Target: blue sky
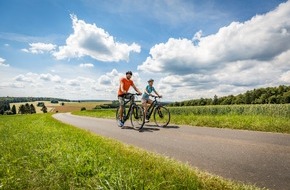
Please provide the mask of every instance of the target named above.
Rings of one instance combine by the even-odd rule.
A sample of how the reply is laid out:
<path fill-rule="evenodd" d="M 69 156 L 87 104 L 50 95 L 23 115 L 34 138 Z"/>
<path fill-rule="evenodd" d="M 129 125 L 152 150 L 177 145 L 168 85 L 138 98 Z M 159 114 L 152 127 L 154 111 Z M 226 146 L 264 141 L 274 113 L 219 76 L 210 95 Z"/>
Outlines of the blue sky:
<path fill-rule="evenodd" d="M 219 96 L 242 93 L 255 88 L 290 84 L 290 1 L 272 0 L 207 0 L 203 1 L 161 0 L 145 0 L 135 1 L 129 0 L 109 1 L 85 0 L 0 0 L 0 73 L 1 77 L 0 86 L 0 96 L 38 96 L 55 97 L 71 99 L 116 99 L 119 80 L 127 70 L 133 71 L 133 78 L 138 88 L 143 91 L 149 78 L 155 78 L 155 88 L 163 95 L 165 100 L 173 101 L 205 97 Z"/>

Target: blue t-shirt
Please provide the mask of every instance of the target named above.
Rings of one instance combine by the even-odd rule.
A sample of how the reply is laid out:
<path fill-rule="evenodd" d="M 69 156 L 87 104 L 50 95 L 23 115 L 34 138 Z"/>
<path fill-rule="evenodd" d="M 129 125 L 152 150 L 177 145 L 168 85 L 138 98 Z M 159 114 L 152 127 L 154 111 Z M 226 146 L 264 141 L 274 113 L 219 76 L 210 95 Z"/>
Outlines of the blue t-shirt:
<path fill-rule="evenodd" d="M 147 85 L 146 90 L 149 94 L 153 92 L 154 91 L 155 91 L 154 87 L 149 85 Z M 148 94 L 144 92 L 142 98 L 143 99 L 149 99 L 149 95 Z"/>

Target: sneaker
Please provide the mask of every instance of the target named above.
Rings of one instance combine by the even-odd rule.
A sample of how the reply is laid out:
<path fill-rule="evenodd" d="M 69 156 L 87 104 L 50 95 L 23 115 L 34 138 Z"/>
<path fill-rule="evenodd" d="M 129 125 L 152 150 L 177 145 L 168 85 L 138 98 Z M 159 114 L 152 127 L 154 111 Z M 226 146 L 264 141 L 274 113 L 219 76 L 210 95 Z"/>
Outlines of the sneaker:
<path fill-rule="evenodd" d="M 119 127 L 123 127 L 124 125 L 124 123 L 120 120 L 118 120 L 118 125 Z"/>
<path fill-rule="evenodd" d="M 149 119 L 145 119 L 145 123 L 148 123 L 149 121 Z"/>

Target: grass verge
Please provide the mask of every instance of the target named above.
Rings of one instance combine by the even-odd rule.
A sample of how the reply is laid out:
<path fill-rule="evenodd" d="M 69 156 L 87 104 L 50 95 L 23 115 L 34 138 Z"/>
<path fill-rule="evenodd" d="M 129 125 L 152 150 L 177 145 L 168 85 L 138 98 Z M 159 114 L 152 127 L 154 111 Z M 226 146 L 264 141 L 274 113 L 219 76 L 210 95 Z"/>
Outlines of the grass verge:
<path fill-rule="evenodd" d="M 124 145 L 114 140 L 94 135 L 88 132 L 59 122 L 52 118 L 50 114 L 37 114 L 33 115 L 0 116 L 0 189 L 123 189 L 218 189 L 258 189 L 255 187 L 242 184 L 222 179 L 222 178 L 198 171 L 186 165 L 164 157 L 135 148 L 131 146 Z"/>

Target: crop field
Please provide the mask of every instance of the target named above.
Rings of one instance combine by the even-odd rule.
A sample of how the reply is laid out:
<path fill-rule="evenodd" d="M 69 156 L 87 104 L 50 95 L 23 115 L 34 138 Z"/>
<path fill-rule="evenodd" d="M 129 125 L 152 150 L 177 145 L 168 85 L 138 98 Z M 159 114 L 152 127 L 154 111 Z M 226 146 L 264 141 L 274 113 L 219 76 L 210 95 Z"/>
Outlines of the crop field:
<path fill-rule="evenodd" d="M 267 116 L 276 117 L 289 118 L 290 120 L 290 104 L 262 104 L 258 105 L 256 104 L 254 105 L 222 105 L 200 106 L 178 107 L 170 107 L 170 110 L 172 114 L 177 115 L 193 115 L 191 114 L 198 115 L 256 115 Z"/>
<path fill-rule="evenodd" d="M 51 114 L 31 114 L 27 115 L 0 115 L 0 189 L 121 189 L 182 189 L 217 190 L 221 189 L 225 190 L 230 189 L 242 190 L 259 189 L 255 187 L 227 180 L 198 170 L 174 160 L 127 145 L 123 144 L 111 139 L 105 138 L 60 122 L 52 118 Z"/>
<path fill-rule="evenodd" d="M 52 113 L 59 112 L 63 113 L 64 112 L 70 112 L 82 110 L 80 109 L 84 107 L 88 110 L 91 110 L 97 106 L 98 105 L 103 104 L 108 102 L 66 102 L 52 103 L 49 101 L 40 101 L 44 103 L 47 108 L 47 111 Z M 35 102 L 28 102 L 14 103 L 10 103 L 10 107 L 12 107 L 14 104 L 16 107 L 17 112 L 18 110 L 20 105 L 28 103 L 29 105 L 32 104 L 33 104 L 36 109 L 36 113 L 42 113 L 41 108 L 42 107 L 37 107 L 38 101 Z M 61 104 L 64 103 L 64 105 Z"/>
<path fill-rule="evenodd" d="M 196 126 L 203 126 L 221 128 L 226 128 L 246 130 L 261 131 L 269 132 L 288 133 L 290 134 L 290 104 L 268 104 L 266 105 L 235 105 L 213 106 L 203 106 L 181 107 L 169 107 L 171 114 L 171 124 L 187 125 Z M 115 119 L 115 110 L 109 110 L 104 109 L 100 110 L 77 111 L 72 113 L 79 115 L 83 115 L 95 117 L 110 118 Z"/>

